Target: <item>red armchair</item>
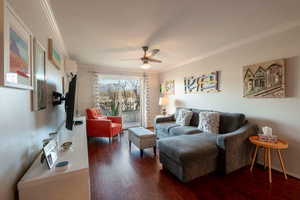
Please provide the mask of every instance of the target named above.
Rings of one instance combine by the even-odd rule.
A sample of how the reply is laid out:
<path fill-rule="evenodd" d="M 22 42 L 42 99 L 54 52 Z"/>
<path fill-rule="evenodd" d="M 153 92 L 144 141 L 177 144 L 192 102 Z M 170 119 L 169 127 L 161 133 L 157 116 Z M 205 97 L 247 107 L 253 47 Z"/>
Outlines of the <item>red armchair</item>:
<path fill-rule="evenodd" d="M 122 132 L 122 119 L 121 117 L 113 116 L 104 116 L 99 109 L 93 108 L 86 109 L 87 118 L 86 121 L 87 136 L 98 137 L 107 137 L 110 139 L 114 136 L 115 136 Z"/>

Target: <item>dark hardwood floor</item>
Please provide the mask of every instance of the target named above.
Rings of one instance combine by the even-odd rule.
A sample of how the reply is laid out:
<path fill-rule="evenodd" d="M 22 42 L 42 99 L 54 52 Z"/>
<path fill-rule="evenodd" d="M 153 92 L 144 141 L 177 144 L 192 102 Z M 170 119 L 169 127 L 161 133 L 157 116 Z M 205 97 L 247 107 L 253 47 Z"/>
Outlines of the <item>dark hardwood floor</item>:
<path fill-rule="evenodd" d="M 187 184 L 182 184 L 167 171 L 163 170 L 159 162 L 158 157 L 154 157 L 152 149 L 145 150 L 143 158 L 141 160 L 139 151 L 133 144 L 131 152 L 129 154 L 127 135 L 123 134 L 120 139 L 115 138 L 110 145 L 108 139 L 98 138 L 89 138 L 89 155 L 91 186 L 91 194 L 92 200 L 154 200 L 158 199 L 173 200 L 179 200 L 210 199 L 215 200 L 219 199 L 226 200 L 241 200 L 246 199 L 252 200 L 256 199 L 273 200 L 293 199 L 300 200 L 300 181 L 291 177 L 286 181 L 281 173 L 273 171 L 273 184 L 268 184 L 268 172 L 257 165 L 254 169 L 254 173 L 250 173 L 248 166 L 229 175 L 223 176 L 212 174 L 201 177 Z"/>

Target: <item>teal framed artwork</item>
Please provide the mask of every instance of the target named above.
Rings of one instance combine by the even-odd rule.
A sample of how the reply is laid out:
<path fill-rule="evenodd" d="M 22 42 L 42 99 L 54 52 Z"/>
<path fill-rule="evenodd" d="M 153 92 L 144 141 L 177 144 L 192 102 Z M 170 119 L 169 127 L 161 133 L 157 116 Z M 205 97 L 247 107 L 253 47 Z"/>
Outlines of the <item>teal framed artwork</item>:
<path fill-rule="evenodd" d="M 57 69 L 60 69 L 62 62 L 62 58 L 59 52 L 54 46 L 53 40 L 52 39 L 48 39 L 48 58 Z"/>

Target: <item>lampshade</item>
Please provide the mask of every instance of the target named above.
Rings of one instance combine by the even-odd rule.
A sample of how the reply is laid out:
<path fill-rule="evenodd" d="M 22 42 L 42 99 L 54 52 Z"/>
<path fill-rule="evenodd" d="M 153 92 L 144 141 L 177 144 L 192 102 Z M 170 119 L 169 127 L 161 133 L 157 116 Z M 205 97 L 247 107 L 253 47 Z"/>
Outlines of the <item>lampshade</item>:
<path fill-rule="evenodd" d="M 140 67 L 143 69 L 147 69 L 151 68 L 151 65 L 147 63 L 145 63 Z"/>
<path fill-rule="evenodd" d="M 159 104 L 160 106 L 164 106 L 168 105 L 169 101 L 168 97 L 164 96 L 165 97 L 160 97 L 159 100 Z"/>

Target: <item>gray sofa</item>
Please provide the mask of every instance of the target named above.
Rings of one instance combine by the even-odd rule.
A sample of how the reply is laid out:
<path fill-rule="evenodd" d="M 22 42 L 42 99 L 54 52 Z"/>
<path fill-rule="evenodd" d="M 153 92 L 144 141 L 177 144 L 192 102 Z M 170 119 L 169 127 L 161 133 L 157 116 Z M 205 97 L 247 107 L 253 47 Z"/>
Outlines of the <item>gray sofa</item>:
<path fill-rule="evenodd" d="M 160 155 L 160 161 L 164 167 L 172 173 L 183 182 L 187 182 L 201 176 L 217 170 L 227 174 L 236 170 L 249 164 L 250 158 L 250 153 L 252 146 L 249 141 L 248 137 L 257 133 L 257 126 L 249 123 L 245 118 L 245 114 L 235 113 L 224 113 L 220 112 L 220 121 L 219 134 L 205 133 L 201 132 L 198 128 L 199 118 L 199 113 L 208 110 L 204 110 L 185 108 L 194 112 L 189 126 L 181 126 L 176 124 L 175 119 L 179 110 L 184 108 L 183 107 L 178 107 L 175 114 L 167 117 L 157 117 L 154 121 L 154 126 L 156 134 L 159 139 L 158 144 Z"/>

